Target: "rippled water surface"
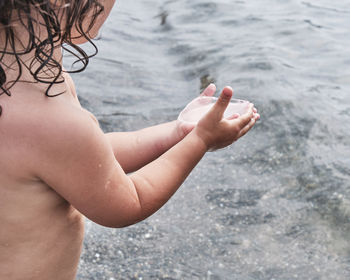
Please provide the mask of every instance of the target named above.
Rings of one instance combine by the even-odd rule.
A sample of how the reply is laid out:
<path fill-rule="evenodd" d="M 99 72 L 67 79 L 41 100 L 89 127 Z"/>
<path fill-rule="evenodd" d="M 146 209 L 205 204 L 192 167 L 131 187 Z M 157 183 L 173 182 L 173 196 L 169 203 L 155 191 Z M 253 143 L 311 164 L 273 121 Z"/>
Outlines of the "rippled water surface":
<path fill-rule="evenodd" d="M 220 88 L 230 84 L 235 90 L 235 97 L 253 101 L 263 118 L 250 133 L 231 147 L 222 151 L 207 154 L 173 198 L 156 214 L 140 224 L 124 229 L 105 229 L 88 221 L 83 252 L 78 279 L 289 279 L 350 279 L 350 2 L 346 0 L 215 0 L 146 0 L 142 1 L 118 1 L 97 42 L 100 53 L 93 59 L 86 72 L 73 76 L 82 104 L 96 115 L 104 131 L 132 130 L 175 119 L 185 105 L 199 94 L 201 88 L 213 81 Z"/>

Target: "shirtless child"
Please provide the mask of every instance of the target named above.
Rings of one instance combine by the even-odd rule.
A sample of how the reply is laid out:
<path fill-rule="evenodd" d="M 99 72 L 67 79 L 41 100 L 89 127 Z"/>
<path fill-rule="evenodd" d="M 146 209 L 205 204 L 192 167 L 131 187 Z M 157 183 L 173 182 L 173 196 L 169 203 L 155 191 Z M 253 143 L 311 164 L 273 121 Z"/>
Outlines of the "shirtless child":
<path fill-rule="evenodd" d="M 139 222 L 157 211 L 174 193 L 207 151 L 224 147 L 231 144 L 251 129 L 259 117 L 253 104 L 245 115 L 228 120 L 221 117 L 232 96 L 232 88 L 226 87 L 222 92 L 216 104 L 201 120 L 196 127 L 184 126 L 175 121 L 129 133 L 103 133 L 93 115 L 80 106 L 73 83 L 69 75 L 62 70 L 62 43 L 76 46 L 93 38 L 107 17 L 114 4 L 114 0 L 30 0 L 0 0 L 0 140 L 0 280 L 71 280 L 75 277 L 81 251 L 84 232 L 84 216 L 99 224 L 109 227 L 123 227 Z M 213 95 L 216 87 L 211 84 L 202 94 Z M 89 60 L 81 52 L 82 61 Z"/>

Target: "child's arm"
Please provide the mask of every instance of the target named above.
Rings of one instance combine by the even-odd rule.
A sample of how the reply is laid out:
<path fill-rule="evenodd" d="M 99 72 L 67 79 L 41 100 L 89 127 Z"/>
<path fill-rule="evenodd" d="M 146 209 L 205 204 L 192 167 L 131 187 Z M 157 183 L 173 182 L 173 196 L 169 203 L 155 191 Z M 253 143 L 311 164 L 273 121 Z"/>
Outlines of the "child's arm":
<path fill-rule="evenodd" d="M 157 159 L 129 176 L 126 175 L 113 155 L 113 150 L 107 138 L 87 114 L 70 111 L 62 118 L 62 112 L 49 107 L 47 115 L 38 114 L 38 119 L 46 121 L 37 127 L 36 139 L 32 141 L 30 151 L 33 155 L 29 164 L 35 167 L 33 172 L 82 213 L 95 222 L 106 226 L 119 227 L 130 225 L 147 217 L 159 209 L 175 192 L 208 149 L 220 148 L 229 145 L 247 132 L 254 125 L 255 121 L 252 107 L 248 113 L 235 120 L 223 120 L 222 116 L 232 94 L 231 90 L 226 88 L 217 102 L 206 116 L 199 123 L 196 128 L 181 141 Z"/>
<path fill-rule="evenodd" d="M 149 163 L 157 158 L 180 141 L 193 129 L 194 125 L 181 123 L 181 122 L 174 121 L 172 122 L 166 123 L 131 132 L 122 132 L 106 133 L 107 137 L 113 149 L 114 154 L 117 160 L 125 172 L 128 173 L 135 171 Z M 216 88 L 214 84 L 210 84 L 201 94 L 201 96 L 210 96 L 214 95 Z"/>
<path fill-rule="evenodd" d="M 137 170 L 157 158 L 184 138 L 185 134 L 176 120 L 171 122 L 162 124 L 146 128 L 138 131 L 130 132 L 115 132 L 106 134 L 107 137 L 113 149 L 114 155 L 126 174 Z"/>

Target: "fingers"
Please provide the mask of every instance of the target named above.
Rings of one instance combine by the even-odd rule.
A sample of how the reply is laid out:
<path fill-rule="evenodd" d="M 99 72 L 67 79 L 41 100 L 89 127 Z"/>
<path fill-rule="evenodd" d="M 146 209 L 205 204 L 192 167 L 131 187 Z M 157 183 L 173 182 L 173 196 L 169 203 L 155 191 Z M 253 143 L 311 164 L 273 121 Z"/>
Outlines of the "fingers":
<path fill-rule="evenodd" d="M 253 107 L 253 118 L 255 118 L 255 120 L 259 120 L 260 119 L 260 115 L 255 107 Z M 226 118 L 228 120 L 233 120 L 239 118 L 241 115 L 238 113 L 234 113 L 233 115 Z"/>
<path fill-rule="evenodd" d="M 239 134 L 238 133 L 238 137 L 237 139 L 243 136 L 255 125 L 256 120 L 257 119 L 253 118 L 251 119 L 250 119 L 249 123 L 243 128 L 241 130 Z"/>
<path fill-rule="evenodd" d="M 217 120 L 221 120 L 226 109 L 232 97 L 233 93 L 233 91 L 231 87 L 225 87 L 222 92 L 218 99 L 210 111 L 211 116 Z"/>
<path fill-rule="evenodd" d="M 231 116 L 226 119 L 228 120 L 232 120 L 236 119 L 240 117 L 240 114 L 238 113 L 236 113 Z"/>
<path fill-rule="evenodd" d="M 215 84 L 210 84 L 201 94 L 200 96 L 213 96 L 215 93 L 216 92 L 216 88 Z"/>
<path fill-rule="evenodd" d="M 254 106 L 255 105 L 251 104 L 250 105 L 247 112 L 240 117 L 237 121 L 238 121 L 238 125 L 240 129 L 242 129 L 247 125 L 248 125 L 251 120 L 251 119 L 255 119 L 254 116 L 254 112 L 253 110 Z"/>
<path fill-rule="evenodd" d="M 237 139 L 245 135 L 255 124 L 258 119 L 259 121 L 260 116 L 257 112 L 257 109 L 253 106 L 255 105 L 251 104 L 248 112 L 242 116 L 242 117 L 239 123 L 239 126 L 241 129 L 238 135 Z"/>
<path fill-rule="evenodd" d="M 253 109 L 254 117 L 256 121 L 260 119 L 260 115 L 255 107 Z"/>

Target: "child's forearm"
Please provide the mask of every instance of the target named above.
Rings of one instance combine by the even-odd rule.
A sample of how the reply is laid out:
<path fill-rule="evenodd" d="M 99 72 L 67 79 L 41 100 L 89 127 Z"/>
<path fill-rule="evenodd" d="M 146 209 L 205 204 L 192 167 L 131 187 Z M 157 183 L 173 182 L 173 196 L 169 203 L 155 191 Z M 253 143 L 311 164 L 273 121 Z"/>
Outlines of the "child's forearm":
<path fill-rule="evenodd" d="M 134 173 L 130 177 L 133 182 L 137 192 L 140 203 L 141 209 L 140 217 L 136 217 L 136 221 L 142 220 L 154 213 L 173 195 L 200 160 L 206 152 L 207 148 L 203 141 L 196 135 L 195 131 L 193 131 L 180 142 L 156 160 Z"/>
<path fill-rule="evenodd" d="M 130 132 L 115 132 L 106 134 L 112 146 L 115 157 L 126 173 L 129 173 L 135 171 L 153 161 L 177 143 L 182 140 L 184 136 L 181 132 L 176 123 L 176 121 L 173 121 L 143 129 L 138 131 Z"/>

